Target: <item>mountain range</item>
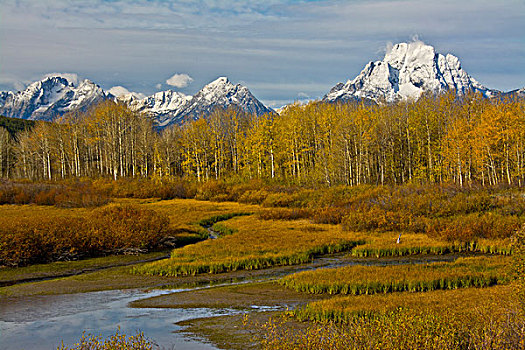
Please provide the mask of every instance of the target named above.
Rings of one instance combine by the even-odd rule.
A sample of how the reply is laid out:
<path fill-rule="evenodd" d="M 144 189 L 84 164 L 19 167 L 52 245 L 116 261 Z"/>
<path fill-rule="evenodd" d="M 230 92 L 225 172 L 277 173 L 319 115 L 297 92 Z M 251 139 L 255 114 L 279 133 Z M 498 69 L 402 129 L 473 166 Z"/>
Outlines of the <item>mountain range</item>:
<path fill-rule="evenodd" d="M 78 110 L 82 111 L 101 101 L 110 99 L 126 104 L 132 109 L 152 117 L 160 129 L 173 124 L 180 124 L 209 114 L 214 108 L 234 106 L 248 113 L 259 115 L 275 112 L 262 103 L 244 86 L 240 84 L 233 85 L 226 77 L 220 77 L 205 86 L 193 96 L 170 90 L 158 92 L 148 97 L 142 97 L 137 93 L 113 94 L 89 80 L 85 80 L 76 85 L 65 76 L 52 76 L 31 84 L 23 91 L 14 92 L 8 91 L 0 92 L 0 115 L 32 120 L 50 120 L 59 115 Z M 451 54 L 442 55 L 436 52 L 434 48 L 419 41 L 407 43 L 399 43 L 388 49 L 382 61 L 370 61 L 357 77 L 344 83 L 336 84 L 321 100 L 328 103 L 339 102 L 366 101 L 373 103 L 393 102 L 405 99 L 416 99 L 424 92 L 428 91 L 438 93 L 454 89 L 459 96 L 473 90 L 488 98 L 511 95 L 525 98 L 525 88 L 507 92 L 503 92 L 487 88 L 466 73 L 457 57 Z"/>
<path fill-rule="evenodd" d="M 144 98 L 138 98 L 137 94 L 131 93 L 117 96 L 105 91 L 99 86 L 89 80 L 84 80 L 77 86 L 65 77 L 53 76 L 30 84 L 24 91 L 14 92 L 8 91 L 0 93 L 0 115 L 32 120 L 51 120 L 57 116 L 76 110 L 84 110 L 101 101 L 110 99 L 126 104 L 133 110 L 144 113 L 152 117 L 160 129 L 173 124 L 181 124 L 212 112 L 214 108 L 220 107 L 224 108 L 234 106 L 248 113 L 259 115 L 274 112 L 263 104 L 244 86 L 240 84 L 233 85 L 226 77 L 221 77 L 208 84 L 193 96 L 187 95 L 170 90 L 159 92 Z"/>
<path fill-rule="evenodd" d="M 216 107 L 225 108 L 232 106 L 238 107 L 245 112 L 259 116 L 268 113 L 273 113 L 273 110 L 267 107 L 251 94 L 248 88 L 240 84 L 233 85 L 226 77 L 220 77 L 206 85 L 198 92 L 195 95 L 191 96 L 170 90 L 159 92 L 151 96 L 142 99 L 136 98 L 133 93 L 127 94 L 117 97 L 117 99 L 129 105 L 131 109 L 145 113 L 153 117 L 158 126 L 162 128 L 175 123 L 181 124 L 186 121 L 198 119 L 201 115 L 207 115 L 213 111 Z"/>

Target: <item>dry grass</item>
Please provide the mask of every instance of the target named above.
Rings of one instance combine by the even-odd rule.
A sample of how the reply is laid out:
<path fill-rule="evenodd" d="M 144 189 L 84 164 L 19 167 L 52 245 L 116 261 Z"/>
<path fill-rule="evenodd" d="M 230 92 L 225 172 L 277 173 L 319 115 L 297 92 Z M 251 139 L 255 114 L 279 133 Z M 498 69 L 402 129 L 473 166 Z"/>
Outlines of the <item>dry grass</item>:
<path fill-rule="evenodd" d="M 525 345 L 525 319 L 509 296 L 511 289 L 505 286 L 477 290 L 473 289 L 422 293 L 403 293 L 387 295 L 336 298 L 312 303 L 308 308 L 295 313 L 300 318 L 320 321 L 306 324 L 303 328 L 296 327 L 293 320 L 287 318 L 272 320 L 260 326 L 256 337 L 265 349 L 291 350 L 296 349 L 314 350 L 319 349 L 343 350 L 350 349 L 451 349 L 517 349 L 523 349 Z M 377 310 L 373 315 L 369 310 Z"/>
<path fill-rule="evenodd" d="M 215 202 L 203 201 L 192 199 L 179 199 L 165 200 L 161 201 L 153 199 L 143 201 L 135 199 L 121 199 L 117 202 L 140 204 L 159 212 L 170 217 L 170 228 L 181 231 L 185 230 L 193 232 L 199 229 L 197 223 L 204 219 L 225 214 L 245 212 L 254 212 L 259 208 L 258 206 L 242 204 L 233 202 Z"/>

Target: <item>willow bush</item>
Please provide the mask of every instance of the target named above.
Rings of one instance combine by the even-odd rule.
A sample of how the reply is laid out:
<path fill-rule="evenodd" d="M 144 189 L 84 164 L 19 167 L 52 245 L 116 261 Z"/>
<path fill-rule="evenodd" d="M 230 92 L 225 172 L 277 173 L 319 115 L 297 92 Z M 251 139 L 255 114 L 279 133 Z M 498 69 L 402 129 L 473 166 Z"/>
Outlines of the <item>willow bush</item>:
<path fill-rule="evenodd" d="M 0 265 L 17 266 L 61 260 L 68 260 L 117 253 L 122 250 L 131 249 L 149 250 L 157 247 L 163 237 L 169 235 L 169 218 L 153 210 L 132 206 L 121 206 L 111 205 L 106 207 L 96 209 L 83 216 L 68 215 L 30 218 L 21 217 L 17 218 L 3 218 L 0 230 Z"/>

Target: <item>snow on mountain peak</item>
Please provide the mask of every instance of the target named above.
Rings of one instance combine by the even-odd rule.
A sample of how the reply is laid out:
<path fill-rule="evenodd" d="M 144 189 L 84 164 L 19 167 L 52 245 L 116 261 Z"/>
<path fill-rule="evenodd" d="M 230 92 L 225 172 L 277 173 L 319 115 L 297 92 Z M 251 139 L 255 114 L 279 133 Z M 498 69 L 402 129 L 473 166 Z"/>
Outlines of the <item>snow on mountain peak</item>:
<path fill-rule="evenodd" d="M 231 90 L 234 86 L 227 77 L 220 77 L 215 80 L 211 82 L 206 85 L 199 91 L 206 99 L 210 101 L 214 99 L 218 95 L 220 95 L 227 91 Z"/>
<path fill-rule="evenodd" d="M 42 80 L 32 83 L 23 91 L 14 93 L 10 92 L 3 94 L 4 98 L 0 107 L 0 114 L 11 117 L 16 117 L 26 119 L 37 119 L 48 120 L 73 110 L 80 110 L 85 109 L 97 102 L 107 98 L 106 93 L 97 85 L 87 79 L 81 82 L 77 88 L 74 83 L 63 76 L 51 76 L 46 77 Z"/>
<path fill-rule="evenodd" d="M 440 92 L 455 89 L 458 94 L 463 94 L 470 90 L 482 92 L 485 96 L 490 96 L 491 91 L 469 76 L 461 67 L 460 61 L 456 56 L 449 54 L 445 56 L 436 52 L 433 47 L 417 40 L 409 43 L 399 43 L 388 48 L 382 61 L 369 62 L 357 77 L 345 84 L 339 83 L 322 99 L 329 102 L 367 99 L 377 101 L 384 100 L 390 102 L 402 99 L 417 99 L 424 91 Z"/>
<path fill-rule="evenodd" d="M 216 108 L 226 108 L 230 106 L 234 106 L 248 113 L 253 113 L 259 115 L 272 112 L 272 110 L 266 107 L 252 95 L 248 88 L 239 84 L 235 85 L 231 83 L 227 77 L 220 77 L 206 85 L 192 97 L 184 94 L 170 90 L 158 92 L 143 99 L 135 99 L 128 95 L 123 95 L 117 99 L 129 105 L 133 110 L 147 114 L 153 117 L 159 127 L 163 127 L 208 115 Z"/>
<path fill-rule="evenodd" d="M 214 108 L 225 108 L 233 106 L 242 110 L 248 113 L 259 115 L 272 112 L 273 111 L 265 106 L 251 94 L 248 88 L 240 84 L 235 85 L 230 82 L 228 78 L 223 76 L 218 78 L 206 85 L 198 92 L 194 95 L 185 107 L 175 118 L 180 120 L 187 119 L 196 119 L 201 116 L 209 114 Z"/>
<path fill-rule="evenodd" d="M 73 74 L 60 74 L 55 75 L 48 75 L 42 80 L 32 83 L 23 91 L 14 93 L 10 91 L 0 92 L 0 114 L 25 119 L 33 119 L 50 120 L 59 115 L 76 110 L 83 110 L 103 100 L 111 99 L 127 105 L 132 109 L 150 116 L 162 127 L 207 115 L 215 108 L 226 108 L 230 106 L 234 106 L 248 113 L 253 113 L 259 115 L 273 112 L 253 96 L 247 88 L 239 84 L 235 85 L 231 83 L 227 77 L 220 77 L 206 85 L 195 96 L 189 96 L 172 90 L 162 91 L 147 97 L 142 94 L 132 92 L 121 86 L 115 86 L 107 92 L 91 81 L 86 79 L 77 84 L 68 79 L 69 76 L 77 77 Z"/>
<path fill-rule="evenodd" d="M 222 76 L 213 81 L 206 85 L 209 86 L 215 86 L 231 84 L 229 80 L 226 76 Z"/>

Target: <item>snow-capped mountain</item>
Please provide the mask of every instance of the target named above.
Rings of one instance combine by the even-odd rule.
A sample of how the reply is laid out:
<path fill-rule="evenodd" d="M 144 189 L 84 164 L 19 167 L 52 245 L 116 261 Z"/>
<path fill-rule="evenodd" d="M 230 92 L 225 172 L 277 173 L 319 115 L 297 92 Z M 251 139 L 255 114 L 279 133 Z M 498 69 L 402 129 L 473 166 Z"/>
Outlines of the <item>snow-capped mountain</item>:
<path fill-rule="evenodd" d="M 464 71 L 458 58 L 450 54 L 444 55 L 437 53 L 434 48 L 419 41 L 395 44 L 389 51 L 388 49 L 383 61 L 369 62 L 357 77 L 344 84 L 340 83 L 333 87 L 328 94 L 323 97 L 324 102 L 367 100 L 392 102 L 401 99 L 417 99 L 424 91 L 440 92 L 455 89 L 458 94 L 463 94 L 469 91 L 481 92 L 485 97 L 490 97 L 498 91 L 487 89 Z"/>
<path fill-rule="evenodd" d="M 226 77 L 221 77 L 205 86 L 196 94 L 192 98 L 182 111 L 181 114 L 186 118 L 196 119 L 201 115 L 210 113 L 214 108 L 219 107 L 225 108 L 230 106 L 234 106 L 239 108 L 245 112 L 253 114 L 260 115 L 274 112 L 254 97 L 247 87 L 240 84 L 233 85 Z"/>
<path fill-rule="evenodd" d="M 25 119 L 38 120 L 50 120 L 59 115 L 62 115 L 68 112 L 78 110 L 84 110 L 97 103 L 113 96 L 103 91 L 98 85 L 86 79 L 76 86 L 66 78 L 56 76 L 54 77 L 48 77 L 43 80 L 35 82 L 29 85 L 24 91 L 14 92 L 9 91 L 0 93 L 0 115 Z"/>
<path fill-rule="evenodd" d="M 201 116 L 210 114 L 216 108 L 225 108 L 233 106 L 248 113 L 259 115 L 273 112 L 252 95 L 248 88 L 240 84 L 234 85 L 225 77 L 221 77 L 205 86 L 193 96 L 185 95 L 181 93 L 170 90 L 160 92 L 142 99 L 137 99 L 130 94 L 119 97 L 120 101 L 126 103 L 131 109 L 145 113 L 153 117 L 159 127 L 162 128 L 174 124 L 181 124 L 186 121 L 198 119 Z"/>
<path fill-rule="evenodd" d="M 177 123 L 180 124 L 188 120 L 196 119 L 211 112 L 215 108 L 219 107 L 223 108 L 234 106 L 248 113 L 259 115 L 273 112 L 254 97 L 248 89 L 240 84 L 234 85 L 225 77 L 221 77 L 210 83 L 193 96 L 190 96 L 170 90 L 158 92 L 151 96 L 140 98 L 139 94 L 133 93 L 124 94 L 117 97 L 101 88 L 89 80 L 85 80 L 77 86 L 65 77 L 56 76 L 32 83 L 22 92 L 0 92 L 0 115 L 35 120 L 50 120 L 57 116 L 76 110 L 84 110 L 106 98 L 126 104 L 132 109 L 152 117 L 160 128 Z"/>

